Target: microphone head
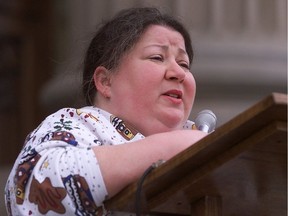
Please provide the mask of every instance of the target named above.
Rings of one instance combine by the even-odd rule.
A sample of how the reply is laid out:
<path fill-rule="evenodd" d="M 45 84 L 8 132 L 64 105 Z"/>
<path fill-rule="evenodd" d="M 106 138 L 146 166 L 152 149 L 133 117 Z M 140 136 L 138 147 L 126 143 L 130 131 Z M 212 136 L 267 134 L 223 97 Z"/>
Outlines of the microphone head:
<path fill-rule="evenodd" d="M 199 112 L 195 120 L 195 124 L 198 130 L 201 130 L 205 132 L 211 132 L 215 130 L 217 118 L 215 114 L 210 110 L 204 110 L 200 112 Z"/>

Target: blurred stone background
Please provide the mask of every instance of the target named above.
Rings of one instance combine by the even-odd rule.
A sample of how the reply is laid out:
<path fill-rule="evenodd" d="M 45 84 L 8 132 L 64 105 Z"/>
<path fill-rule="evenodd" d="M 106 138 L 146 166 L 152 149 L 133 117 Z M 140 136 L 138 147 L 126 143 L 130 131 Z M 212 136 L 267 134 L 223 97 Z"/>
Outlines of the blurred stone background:
<path fill-rule="evenodd" d="M 81 70 L 84 52 L 95 32 L 95 28 L 100 21 L 109 18 L 121 9 L 129 7 L 148 6 L 156 6 L 176 16 L 185 23 L 191 34 L 195 53 L 194 62 L 192 68 L 197 84 L 197 94 L 195 104 L 191 114 L 191 119 L 195 118 L 196 114 L 203 109 L 212 109 L 218 117 L 218 126 L 222 125 L 260 100 L 273 92 L 287 93 L 287 0 L 132 0 L 48 0 L 44 1 L 26 0 L 12 0 L 8 1 L 0 0 L 0 134 L 3 139 L 0 145 L 0 188 L 2 192 L 8 171 L 20 150 L 26 135 L 39 124 L 44 117 L 62 107 L 72 106 L 77 107 L 82 106 L 81 83 Z M 1 196 L 0 201 L 0 215 L 6 215 Z"/>

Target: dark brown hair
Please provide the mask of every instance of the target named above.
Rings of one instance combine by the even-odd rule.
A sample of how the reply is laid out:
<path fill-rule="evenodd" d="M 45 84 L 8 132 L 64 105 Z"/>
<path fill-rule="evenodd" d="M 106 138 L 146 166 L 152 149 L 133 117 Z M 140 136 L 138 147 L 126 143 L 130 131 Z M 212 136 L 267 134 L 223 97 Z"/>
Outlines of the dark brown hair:
<path fill-rule="evenodd" d="M 133 8 L 122 10 L 111 20 L 101 25 L 88 47 L 84 61 L 84 66 L 82 88 L 86 101 L 87 105 L 93 105 L 93 100 L 97 90 L 93 82 L 93 76 L 95 69 L 99 66 L 103 66 L 109 70 L 115 69 L 119 64 L 120 58 L 129 51 L 138 41 L 149 25 L 157 25 L 166 26 L 179 32 L 183 36 L 185 43 L 185 48 L 189 58 L 190 64 L 192 63 L 193 53 L 190 36 L 188 32 L 182 24 L 173 17 L 169 15 L 161 13 L 157 8 Z"/>

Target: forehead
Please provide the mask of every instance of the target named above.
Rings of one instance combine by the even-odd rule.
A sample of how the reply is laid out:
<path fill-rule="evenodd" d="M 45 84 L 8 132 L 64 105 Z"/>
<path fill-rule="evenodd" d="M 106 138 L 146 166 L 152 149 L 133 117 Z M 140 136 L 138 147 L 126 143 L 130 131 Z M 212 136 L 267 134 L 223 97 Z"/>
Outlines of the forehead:
<path fill-rule="evenodd" d="M 163 44 L 167 44 L 176 45 L 185 50 L 185 45 L 183 36 L 177 31 L 169 27 L 158 25 L 149 25 L 143 33 L 138 42 L 139 43 L 147 43 L 152 42 Z"/>

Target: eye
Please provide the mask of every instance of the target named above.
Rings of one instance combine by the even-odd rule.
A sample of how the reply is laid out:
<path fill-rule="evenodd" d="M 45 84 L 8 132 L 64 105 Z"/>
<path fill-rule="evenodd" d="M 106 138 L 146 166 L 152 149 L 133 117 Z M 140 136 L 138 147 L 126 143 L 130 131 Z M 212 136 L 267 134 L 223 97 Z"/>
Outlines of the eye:
<path fill-rule="evenodd" d="M 164 61 L 164 57 L 161 55 L 154 55 L 148 58 L 155 61 L 159 61 L 163 62 Z"/>
<path fill-rule="evenodd" d="M 179 62 L 178 64 L 182 67 L 188 70 L 190 70 L 190 65 L 186 62 Z"/>

